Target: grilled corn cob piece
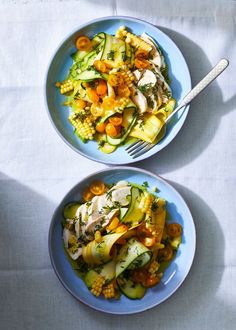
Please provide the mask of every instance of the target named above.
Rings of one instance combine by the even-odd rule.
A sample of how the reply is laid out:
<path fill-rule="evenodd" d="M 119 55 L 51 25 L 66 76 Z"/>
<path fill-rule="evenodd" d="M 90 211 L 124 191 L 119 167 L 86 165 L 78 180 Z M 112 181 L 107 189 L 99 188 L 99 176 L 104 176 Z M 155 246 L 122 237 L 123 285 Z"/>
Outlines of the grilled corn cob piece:
<path fill-rule="evenodd" d="M 102 288 L 105 283 L 105 278 L 103 276 L 99 275 L 95 280 L 93 284 L 92 283 L 91 293 L 97 297 L 102 293 Z"/>
<path fill-rule="evenodd" d="M 115 291 L 114 284 L 112 283 L 111 283 L 107 284 L 107 285 L 103 287 L 102 292 L 102 293 L 106 299 L 110 299 L 115 297 Z"/>
<path fill-rule="evenodd" d="M 83 118 L 84 114 L 85 116 L 85 111 L 81 111 L 80 113 L 73 113 L 69 118 L 69 120 L 74 127 L 75 127 L 76 131 L 80 137 L 84 140 L 92 140 L 95 133 L 95 129 L 93 125 L 92 121 L 90 117 Z"/>
<path fill-rule="evenodd" d="M 138 48 L 139 48 L 148 52 L 148 53 L 152 50 L 152 46 L 143 40 L 139 37 L 129 32 L 126 35 L 125 43 L 130 43 L 133 47 Z"/>
<path fill-rule="evenodd" d="M 125 26 L 120 26 L 118 30 L 116 32 L 115 36 L 116 38 L 124 40 L 128 32 L 129 31 L 127 31 Z"/>
<path fill-rule="evenodd" d="M 153 275 L 157 272 L 160 266 L 158 262 L 155 260 L 150 264 L 150 265 L 148 269 L 148 272 Z"/>
<path fill-rule="evenodd" d="M 121 74 L 123 78 L 125 85 L 129 86 L 127 87 L 131 87 L 133 86 L 134 76 L 130 70 L 126 70 L 126 71 L 121 72 Z"/>
<path fill-rule="evenodd" d="M 152 209 L 151 211 L 152 205 L 154 198 L 152 195 L 147 192 L 144 192 L 143 196 L 142 197 L 140 202 L 139 207 L 142 211 L 142 212 L 146 214 L 147 217 L 150 217 L 151 215 Z"/>
<path fill-rule="evenodd" d="M 64 82 L 60 84 L 60 92 L 61 94 L 65 94 L 71 91 L 73 91 L 74 88 L 73 81 L 69 80 L 68 80 L 64 81 Z"/>
<path fill-rule="evenodd" d="M 122 112 L 126 106 L 128 104 L 129 100 L 128 98 L 123 97 L 118 100 L 118 105 L 113 109 L 118 112 Z"/>
<path fill-rule="evenodd" d="M 123 26 L 121 26 L 117 31 L 115 36 L 120 39 L 124 40 L 126 43 L 130 43 L 133 47 L 138 48 L 139 48 L 148 52 L 149 52 L 152 50 L 152 46 L 143 40 L 139 37 L 127 31 L 125 27 Z"/>

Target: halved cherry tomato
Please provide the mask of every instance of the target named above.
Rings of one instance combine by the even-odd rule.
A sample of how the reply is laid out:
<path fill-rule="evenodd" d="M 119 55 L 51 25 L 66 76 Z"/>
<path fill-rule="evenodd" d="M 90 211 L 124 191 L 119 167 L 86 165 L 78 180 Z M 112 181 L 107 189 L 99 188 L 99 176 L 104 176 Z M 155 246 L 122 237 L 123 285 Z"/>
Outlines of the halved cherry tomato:
<path fill-rule="evenodd" d="M 90 99 L 92 103 L 98 103 L 99 99 L 99 97 L 96 91 L 93 89 L 89 87 L 90 88 L 86 88 L 88 98 Z"/>
<path fill-rule="evenodd" d="M 98 82 L 98 84 L 96 88 L 96 91 L 99 96 L 105 96 L 107 93 L 107 85 L 105 81 L 101 79 Z"/>
<path fill-rule="evenodd" d="M 90 40 L 87 36 L 80 36 L 76 41 L 76 47 L 81 51 L 88 51 L 92 49 L 92 44 Z"/>
<path fill-rule="evenodd" d="M 90 190 L 90 188 L 88 188 L 83 192 L 82 196 L 83 198 L 86 202 L 91 200 L 94 196 L 94 195 Z"/>
<path fill-rule="evenodd" d="M 109 123 L 106 125 L 106 126 L 105 130 L 108 135 L 112 137 L 114 137 L 118 135 L 118 132 L 116 128 L 113 124 Z"/>
<path fill-rule="evenodd" d="M 146 68 L 150 65 L 148 61 L 146 59 L 142 59 L 136 58 L 134 62 L 135 66 L 135 67 L 140 68 Z"/>
<path fill-rule="evenodd" d="M 115 231 L 117 233 L 122 233 L 128 230 L 128 227 L 126 225 L 122 224 L 118 226 Z"/>
<path fill-rule="evenodd" d="M 164 248 L 159 250 L 158 253 L 158 258 L 160 258 L 160 260 L 168 261 L 172 259 L 173 255 L 173 249 L 168 245 Z"/>
<path fill-rule="evenodd" d="M 109 118 L 109 122 L 115 126 L 120 126 L 122 123 L 123 118 L 122 115 L 116 114 L 118 115 L 113 116 Z"/>
<path fill-rule="evenodd" d="M 93 66 L 100 72 L 105 73 L 107 69 L 106 64 L 104 62 L 100 60 L 96 60 L 95 62 L 94 60 Z"/>
<path fill-rule="evenodd" d="M 99 117 L 103 115 L 104 111 L 102 107 L 101 108 L 101 104 L 97 103 L 93 103 L 91 106 L 90 110 L 91 114 L 95 117 Z"/>
<path fill-rule="evenodd" d="M 92 183 L 89 188 L 90 188 L 91 193 L 95 195 L 99 195 L 98 196 L 103 194 L 105 191 L 105 184 L 101 181 L 96 181 Z"/>
<path fill-rule="evenodd" d="M 152 287 L 159 283 L 160 282 L 160 278 L 158 277 L 148 277 L 142 284 L 144 285 L 142 286 L 148 287 Z"/>
<path fill-rule="evenodd" d="M 75 101 L 76 106 L 80 109 L 82 109 L 86 106 L 86 102 L 84 100 L 80 99 L 79 99 Z"/>
<path fill-rule="evenodd" d="M 114 97 L 107 97 L 103 99 L 102 106 L 104 110 L 109 110 L 113 109 L 116 105 L 116 99 L 115 101 Z"/>
<path fill-rule="evenodd" d="M 168 236 L 175 238 L 173 237 L 177 237 L 181 235 L 182 231 L 182 226 L 180 224 L 176 223 L 171 223 L 173 224 L 167 224 L 167 228 L 166 226 L 167 231 L 167 235 L 170 235 Z"/>
<path fill-rule="evenodd" d="M 127 98 L 129 97 L 131 93 L 128 86 L 123 85 L 119 85 L 121 86 L 118 86 L 117 92 L 120 97 L 124 97 Z"/>
<path fill-rule="evenodd" d="M 96 131 L 100 133 L 104 133 L 105 131 L 106 124 L 104 123 L 98 123 L 96 126 Z"/>

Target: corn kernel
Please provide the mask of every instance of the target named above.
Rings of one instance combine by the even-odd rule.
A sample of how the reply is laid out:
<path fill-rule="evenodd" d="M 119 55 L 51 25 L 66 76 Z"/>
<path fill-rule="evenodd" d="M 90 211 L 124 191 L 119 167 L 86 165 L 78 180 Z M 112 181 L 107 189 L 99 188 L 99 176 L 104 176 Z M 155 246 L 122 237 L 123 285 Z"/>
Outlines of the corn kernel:
<path fill-rule="evenodd" d="M 107 284 L 107 285 L 103 287 L 102 292 L 102 293 L 106 299 L 110 299 L 115 297 L 115 291 L 114 284 L 112 283 L 111 283 Z"/>
<path fill-rule="evenodd" d="M 105 283 L 105 278 L 103 276 L 99 275 L 95 280 L 93 284 L 92 283 L 91 293 L 97 297 L 102 293 L 102 288 Z"/>

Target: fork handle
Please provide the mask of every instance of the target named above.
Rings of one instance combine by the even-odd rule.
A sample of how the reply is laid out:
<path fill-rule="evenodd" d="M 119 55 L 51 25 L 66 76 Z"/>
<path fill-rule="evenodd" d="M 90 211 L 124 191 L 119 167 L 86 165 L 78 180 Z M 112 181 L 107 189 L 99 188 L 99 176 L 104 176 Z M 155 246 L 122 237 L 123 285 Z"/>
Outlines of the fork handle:
<path fill-rule="evenodd" d="M 227 59 L 221 59 L 211 71 L 194 87 L 183 99 L 180 104 L 172 113 L 167 119 L 166 122 L 169 122 L 170 120 L 180 109 L 188 104 L 201 92 L 214 80 L 226 69 L 229 63 Z"/>

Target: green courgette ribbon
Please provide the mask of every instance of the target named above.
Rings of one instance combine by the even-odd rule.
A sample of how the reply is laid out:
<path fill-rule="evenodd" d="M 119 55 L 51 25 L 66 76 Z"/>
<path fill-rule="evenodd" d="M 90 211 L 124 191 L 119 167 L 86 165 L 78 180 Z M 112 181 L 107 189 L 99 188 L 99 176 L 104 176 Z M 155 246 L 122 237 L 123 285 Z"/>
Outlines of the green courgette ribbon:
<path fill-rule="evenodd" d="M 135 238 L 130 238 L 126 244 L 122 246 L 117 257 L 116 270 L 116 277 L 118 277 L 127 269 L 133 269 L 138 268 L 143 266 L 149 262 L 152 256 L 152 251 L 151 251 L 145 246 Z"/>

